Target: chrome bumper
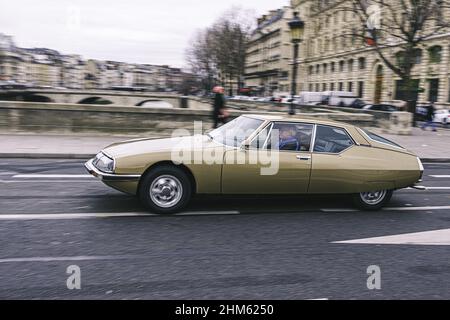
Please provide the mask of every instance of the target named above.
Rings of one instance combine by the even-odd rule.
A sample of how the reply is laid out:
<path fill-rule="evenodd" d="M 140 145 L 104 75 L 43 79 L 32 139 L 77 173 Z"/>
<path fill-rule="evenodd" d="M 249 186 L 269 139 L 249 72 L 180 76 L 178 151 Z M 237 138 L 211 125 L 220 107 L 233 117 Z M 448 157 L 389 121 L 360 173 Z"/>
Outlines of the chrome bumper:
<path fill-rule="evenodd" d="M 141 177 L 141 175 L 122 175 L 105 173 L 97 169 L 93 164 L 93 159 L 92 159 L 85 163 L 85 167 L 88 172 L 95 177 L 100 179 L 101 180 L 106 182 L 123 181 L 138 181 Z"/>

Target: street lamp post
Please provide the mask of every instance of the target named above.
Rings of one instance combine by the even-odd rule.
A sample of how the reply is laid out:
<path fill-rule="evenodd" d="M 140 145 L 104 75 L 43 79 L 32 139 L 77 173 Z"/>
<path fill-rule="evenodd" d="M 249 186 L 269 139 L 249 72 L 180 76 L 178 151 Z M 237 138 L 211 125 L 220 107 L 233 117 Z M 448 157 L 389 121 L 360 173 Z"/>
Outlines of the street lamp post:
<path fill-rule="evenodd" d="M 292 20 L 288 23 L 290 30 L 291 36 L 291 40 L 293 44 L 293 65 L 292 72 L 291 95 L 291 100 L 289 114 L 291 115 L 295 115 L 294 97 L 296 93 L 297 83 L 298 60 L 299 50 L 299 45 L 302 40 L 304 31 L 305 23 L 298 17 L 298 12 L 294 12 L 294 16 Z"/>

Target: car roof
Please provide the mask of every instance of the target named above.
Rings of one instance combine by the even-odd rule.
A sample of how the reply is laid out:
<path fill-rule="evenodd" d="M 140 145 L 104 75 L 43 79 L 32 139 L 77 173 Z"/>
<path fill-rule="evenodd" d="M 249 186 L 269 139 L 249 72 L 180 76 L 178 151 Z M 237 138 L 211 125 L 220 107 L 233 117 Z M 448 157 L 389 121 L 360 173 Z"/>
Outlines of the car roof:
<path fill-rule="evenodd" d="M 298 116 L 294 116 L 272 115 L 266 115 L 250 114 L 244 115 L 244 116 L 265 121 L 289 122 L 296 122 L 300 123 L 302 122 L 318 124 L 334 126 L 343 127 L 355 127 L 349 124 L 335 121 L 322 119 L 312 118 Z"/>

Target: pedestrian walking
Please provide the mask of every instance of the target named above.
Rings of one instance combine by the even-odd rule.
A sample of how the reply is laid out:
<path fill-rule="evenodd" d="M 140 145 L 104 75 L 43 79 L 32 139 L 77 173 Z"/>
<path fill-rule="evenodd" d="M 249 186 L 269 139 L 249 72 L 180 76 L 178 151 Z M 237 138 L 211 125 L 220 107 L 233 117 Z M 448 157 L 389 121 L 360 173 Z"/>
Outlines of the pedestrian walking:
<path fill-rule="evenodd" d="M 433 132 L 437 132 L 436 124 L 434 123 L 435 109 L 434 103 L 432 102 L 427 108 L 426 122 L 422 125 L 421 129 L 425 131 L 427 127 L 431 126 L 433 131 Z"/>
<path fill-rule="evenodd" d="M 218 86 L 213 89 L 214 96 L 213 103 L 213 115 L 214 129 L 218 128 L 220 123 L 221 124 L 225 124 L 227 122 L 228 118 L 228 113 L 225 108 L 226 102 L 225 104 L 225 100 L 224 93 L 225 91 L 223 87 Z"/>

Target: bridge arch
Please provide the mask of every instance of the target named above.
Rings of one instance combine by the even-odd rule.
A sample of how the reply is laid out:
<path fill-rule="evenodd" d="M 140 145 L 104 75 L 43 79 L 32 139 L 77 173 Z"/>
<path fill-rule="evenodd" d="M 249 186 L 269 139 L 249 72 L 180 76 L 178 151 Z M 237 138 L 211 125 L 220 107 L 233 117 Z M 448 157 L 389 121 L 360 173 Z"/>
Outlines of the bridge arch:
<path fill-rule="evenodd" d="M 91 97 L 85 98 L 79 101 L 78 104 L 86 104 L 103 105 L 110 105 L 114 103 L 111 101 L 98 96 L 93 96 L 95 97 Z"/>

